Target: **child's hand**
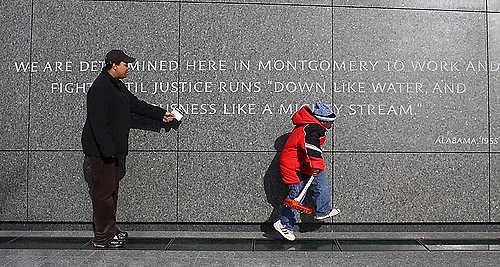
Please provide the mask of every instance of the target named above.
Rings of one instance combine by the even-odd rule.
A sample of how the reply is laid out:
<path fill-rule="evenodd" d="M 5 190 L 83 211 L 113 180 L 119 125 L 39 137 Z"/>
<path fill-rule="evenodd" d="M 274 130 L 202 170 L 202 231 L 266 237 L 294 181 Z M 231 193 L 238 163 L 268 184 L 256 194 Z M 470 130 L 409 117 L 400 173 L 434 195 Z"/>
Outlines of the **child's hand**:
<path fill-rule="evenodd" d="M 319 169 L 314 169 L 313 167 L 312 171 L 312 175 L 315 176 L 319 175 L 320 171 Z"/>

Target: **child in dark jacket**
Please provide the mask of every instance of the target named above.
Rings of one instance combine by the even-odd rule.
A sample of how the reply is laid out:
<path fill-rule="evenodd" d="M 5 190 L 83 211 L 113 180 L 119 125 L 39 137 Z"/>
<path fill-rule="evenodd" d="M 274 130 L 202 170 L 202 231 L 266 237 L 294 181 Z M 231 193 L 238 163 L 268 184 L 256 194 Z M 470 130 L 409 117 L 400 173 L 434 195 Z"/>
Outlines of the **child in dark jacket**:
<path fill-rule="evenodd" d="M 318 100 L 316 103 L 313 112 L 308 106 L 304 106 L 293 115 L 292 120 L 295 127 L 286 142 L 280 156 L 280 169 L 283 181 L 289 188 L 289 193 L 287 197 L 293 199 L 298 196 L 304 187 L 308 179 L 313 175 L 314 179 L 310 187 L 315 213 L 315 219 L 322 220 L 338 214 L 340 210 L 331 208 L 331 195 L 328 183 L 324 174 L 324 161 L 322 155 L 322 147 L 326 139 L 325 132 L 331 128 L 336 116 L 330 107 Z M 284 206 L 279 220 L 274 223 L 274 228 L 284 237 L 291 241 L 295 240 L 295 236 L 293 232 L 296 219 L 297 210 Z"/>

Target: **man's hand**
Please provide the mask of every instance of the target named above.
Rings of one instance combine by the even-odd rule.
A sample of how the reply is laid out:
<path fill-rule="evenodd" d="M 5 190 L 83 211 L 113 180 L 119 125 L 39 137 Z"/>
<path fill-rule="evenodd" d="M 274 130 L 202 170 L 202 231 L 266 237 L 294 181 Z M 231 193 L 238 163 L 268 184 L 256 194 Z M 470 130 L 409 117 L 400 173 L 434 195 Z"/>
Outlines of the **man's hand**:
<path fill-rule="evenodd" d="M 315 176 L 319 175 L 320 171 L 321 170 L 313 168 L 312 171 L 312 175 Z"/>
<path fill-rule="evenodd" d="M 171 122 L 174 118 L 175 117 L 173 113 L 169 112 L 166 112 L 163 119 L 166 121 Z"/>

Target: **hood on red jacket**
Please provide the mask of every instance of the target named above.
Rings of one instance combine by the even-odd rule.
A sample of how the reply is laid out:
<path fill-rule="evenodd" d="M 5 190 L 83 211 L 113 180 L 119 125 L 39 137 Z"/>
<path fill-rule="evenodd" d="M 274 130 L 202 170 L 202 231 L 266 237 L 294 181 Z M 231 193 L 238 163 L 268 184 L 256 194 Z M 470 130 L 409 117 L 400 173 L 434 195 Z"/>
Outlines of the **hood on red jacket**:
<path fill-rule="evenodd" d="M 326 130 L 326 127 L 314 116 L 312 111 L 309 106 L 302 106 L 292 117 L 292 121 L 294 125 L 298 126 L 299 125 L 315 123 L 313 124 L 318 124 L 323 128 L 321 129 Z"/>

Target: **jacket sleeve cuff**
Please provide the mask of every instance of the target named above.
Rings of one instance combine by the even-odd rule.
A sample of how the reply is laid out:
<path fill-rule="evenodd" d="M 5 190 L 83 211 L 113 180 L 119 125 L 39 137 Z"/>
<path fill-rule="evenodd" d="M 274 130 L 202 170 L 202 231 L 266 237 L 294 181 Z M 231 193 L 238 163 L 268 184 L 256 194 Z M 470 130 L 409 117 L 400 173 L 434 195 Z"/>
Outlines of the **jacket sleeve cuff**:
<path fill-rule="evenodd" d="M 319 169 L 320 171 L 324 171 L 324 163 L 323 161 L 317 162 L 319 161 L 311 161 L 311 168 L 315 169 Z"/>

